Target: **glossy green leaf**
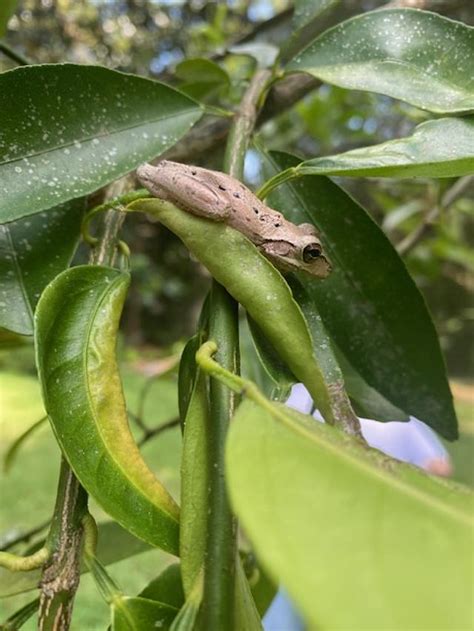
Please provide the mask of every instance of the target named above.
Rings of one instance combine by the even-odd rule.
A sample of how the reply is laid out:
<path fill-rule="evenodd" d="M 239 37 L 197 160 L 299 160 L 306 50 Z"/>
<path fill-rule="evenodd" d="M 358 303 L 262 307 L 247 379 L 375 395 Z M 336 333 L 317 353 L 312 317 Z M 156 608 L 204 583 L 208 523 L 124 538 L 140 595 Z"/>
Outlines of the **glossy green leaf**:
<path fill-rule="evenodd" d="M 66 201 L 92 192 L 174 145 L 202 115 L 201 107 L 183 94 L 163 84 L 140 77 L 121 73 L 101 67 L 69 64 L 53 64 L 18 68 L 0 75 L 0 110 L 2 114 L 2 134 L 0 138 L 0 222 L 10 221 L 45 210 Z"/>
<path fill-rule="evenodd" d="M 163 631 L 168 631 L 179 610 L 175 608 L 165 604 L 139 597 L 133 597 L 123 596 L 115 599 L 111 607 L 112 621 L 112 631 L 150 631 L 155 629 L 159 629 Z"/>
<path fill-rule="evenodd" d="M 11 16 L 15 10 L 17 4 L 17 0 L 2 0 L 0 3 L 0 38 L 6 33 L 7 28 L 7 24 Z"/>
<path fill-rule="evenodd" d="M 215 279 L 224 286 L 231 296 L 243 305 L 296 377 L 305 384 L 315 400 L 324 417 L 333 422 L 327 391 L 318 365 L 313 354 L 310 334 L 300 309 L 295 301 L 285 280 L 273 266 L 244 235 L 221 222 L 217 222 L 196 216 L 157 199 L 135 201 L 128 210 L 148 212 L 156 217 L 179 237 L 190 251 L 205 265 Z M 258 279 L 258 291 L 256 291 L 256 279 Z"/>
<path fill-rule="evenodd" d="M 278 395 L 278 400 L 285 400 L 288 396 L 292 386 L 296 383 L 297 380 L 278 355 L 275 350 L 265 337 L 256 322 L 250 317 L 248 317 L 248 325 L 258 357 L 267 374 L 273 382 Z"/>
<path fill-rule="evenodd" d="M 98 525 L 99 535 L 98 540 L 97 557 L 103 565 L 109 565 L 144 552 L 150 549 L 149 545 L 132 535 L 115 522 L 107 521 Z M 12 572 L 0 567 L 0 599 L 32 590 L 37 588 L 41 574 L 40 569 L 27 572 Z M 44 539 L 37 543 L 38 548 L 44 544 Z M 82 567 L 82 572 L 89 571 Z"/>
<path fill-rule="evenodd" d="M 474 170 L 474 116 L 464 118 L 446 118 L 428 121 L 419 125 L 411 136 L 386 142 L 381 144 L 352 150 L 341 154 L 308 160 L 300 164 L 297 169 L 300 174 L 322 174 L 348 176 L 387 177 L 454 177 L 473 174 Z"/>
<path fill-rule="evenodd" d="M 212 430 L 210 424 L 207 382 L 205 375 L 199 370 L 187 411 L 184 429 L 182 454 L 181 477 L 180 553 L 183 586 L 186 596 L 190 594 L 204 562 L 207 534 L 207 526 L 209 499 L 209 474 L 208 467 L 209 437 Z"/>
<path fill-rule="evenodd" d="M 147 585 L 139 594 L 140 597 L 161 602 L 179 609 L 183 606 L 185 600 L 181 575 L 181 567 L 179 563 L 174 563 L 165 568 L 161 574 Z"/>
<path fill-rule="evenodd" d="M 348 629 L 469 629 L 472 619 L 471 585 L 473 577 L 472 554 L 473 496 L 468 490 L 428 476 L 413 467 L 392 461 L 376 450 L 367 448 L 336 429 L 274 403 L 270 412 L 247 400 L 238 409 L 230 431 L 227 453 L 227 475 L 232 503 L 247 535 L 274 579 L 281 581 L 311 628 Z"/>
<path fill-rule="evenodd" d="M 367 384 L 359 374 L 354 369 L 330 337 L 315 304 L 309 293 L 296 278 L 289 278 L 290 285 L 308 323 L 321 367 L 331 393 L 332 404 L 338 418 L 347 420 L 352 428 L 358 424 L 354 418 L 353 409 L 357 415 L 382 421 L 408 420 L 408 415 L 392 404 L 373 388 Z"/>
<path fill-rule="evenodd" d="M 0 225 L 0 326 L 23 335 L 33 335 L 33 315 L 36 304 L 45 286 L 69 264 L 79 241 L 82 214 L 84 209 L 84 201 L 76 200 L 49 210 L 49 213 L 41 213 L 35 216 Z"/>
<path fill-rule="evenodd" d="M 338 186 L 325 177 L 306 176 L 279 187 L 269 200 L 272 206 L 284 212 L 287 218 L 296 223 L 310 221 L 318 227 L 334 268 L 332 274 L 322 282 L 300 279 L 314 300 L 326 328 L 349 361 L 368 383 L 395 405 L 424 421 L 445 437 L 451 440 L 457 438 L 457 423 L 443 361 L 436 332 L 422 296 L 389 240 L 364 210 Z M 287 154 L 275 153 L 264 161 L 267 174 L 297 165 L 298 160 Z"/>
<path fill-rule="evenodd" d="M 286 70 L 306 72 L 326 82 L 346 88 L 381 93 L 407 102 L 420 108 L 439 113 L 466 113 L 474 110 L 474 86 L 471 70 L 474 65 L 474 28 L 429 12 L 410 9 L 391 9 L 365 13 L 344 22 L 325 32 L 312 42 L 287 65 Z"/>
<path fill-rule="evenodd" d="M 56 436 L 64 454 L 81 483 L 110 516 L 135 535 L 148 543 L 177 555 L 179 509 L 172 498 L 145 463 L 129 429 L 124 397 L 115 355 L 116 338 L 122 308 L 129 283 L 129 275 L 110 268 L 91 266 L 79 266 L 65 271 L 48 286 L 41 297 L 35 316 L 37 364 L 43 392 L 44 402 Z"/>
<path fill-rule="evenodd" d="M 397 421 L 409 421 L 409 415 L 402 410 L 391 403 L 379 392 L 368 384 L 356 370 L 351 365 L 343 353 L 339 349 L 335 348 L 336 357 L 344 377 L 345 388 L 350 397 L 354 410 L 358 416 L 383 422 Z"/>

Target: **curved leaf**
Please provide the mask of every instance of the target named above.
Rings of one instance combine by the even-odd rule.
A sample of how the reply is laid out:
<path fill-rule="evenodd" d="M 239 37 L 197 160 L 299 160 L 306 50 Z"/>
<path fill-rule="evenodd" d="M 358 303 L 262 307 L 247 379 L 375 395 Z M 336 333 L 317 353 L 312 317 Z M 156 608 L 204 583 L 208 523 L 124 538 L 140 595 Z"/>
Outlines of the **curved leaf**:
<path fill-rule="evenodd" d="M 322 282 L 311 282 L 302 277 L 301 281 L 315 301 L 326 328 L 349 361 L 367 382 L 397 406 L 424 421 L 449 440 L 457 438 L 457 423 L 438 339 L 432 321 L 421 294 L 389 240 L 365 211 L 340 188 L 328 179 L 316 176 L 306 176 L 279 187 L 270 197 L 270 204 L 283 212 L 287 218 L 295 223 L 310 221 L 318 227 L 334 267 L 332 274 Z M 299 160 L 287 154 L 275 153 L 263 158 L 266 171 L 271 173 L 295 166 Z"/>
<path fill-rule="evenodd" d="M 405 101 L 423 109 L 439 113 L 466 113 L 474 110 L 474 78 L 471 71 L 474 66 L 474 28 L 429 12 L 412 9 L 389 9 L 369 12 L 345 21 L 322 34 L 285 67 L 287 71 L 304 71 L 326 82 L 347 88 L 381 93 Z"/>
<path fill-rule="evenodd" d="M 141 77 L 125 74 L 97 66 L 85 66 L 70 64 L 24 66 L 0 75 L 0 110 L 2 114 L 2 129 L 0 135 L 0 222 L 10 221 L 45 210 L 65 201 L 88 194 L 174 145 L 202 115 L 201 107 L 194 101 L 170 87 Z"/>
<path fill-rule="evenodd" d="M 140 597 L 161 602 L 179 609 L 184 605 L 185 600 L 181 576 L 181 567 L 179 563 L 174 563 L 165 568 L 160 575 L 150 582 L 139 594 Z"/>
<path fill-rule="evenodd" d="M 387 177 L 455 177 L 474 173 L 474 116 L 464 118 L 447 118 L 429 121 L 417 126 L 412 136 L 349 151 L 341 154 L 308 160 L 301 163 L 296 170 L 302 174 L 322 174 L 346 176 Z"/>
<path fill-rule="evenodd" d="M 210 471 L 208 471 L 209 449 L 209 440 L 212 429 L 210 425 L 209 406 L 206 376 L 199 370 L 196 376 L 193 390 L 187 410 L 183 436 L 181 475 L 180 553 L 182 578 L 185 595 L 189 597 L 204 562 L 206 550 L 208 515 L 208 502 L 210 479 Z"/>
<path fill-rule="evenodd" d="M 166 604 L 140 597 L 121 596 L 115 598 L 111 607 L 112 619 L 112 631 L 147 631 L 157 629 L 164 631 L 169 630 L 178 612 L 177 609 Z"/>
<path fill-rule="evenodd" d="M 68 266 L 78 243 L 84 203 L 81 199 L 50 209 L 48 213 L 41 213 L 36 216 L 26 218 L 0 226 L 0 293 L 2 297 L 0 301 L 0 326 L 23 335 L 33 335 L 33 315 L 36 304 L 45 286 L 56 276 Z"/>
<path fill-rule="evenodd" d="M 331 427 L 276 404 L 272 404 L 272 413 L 246 400 L 238 409 L 231 426 L 227 450 L 227 472 L 231 501 L 257 553 L 275 580 L 281 580 L 311 628 L 345 629 L 469 629 L 471 620 L 473 495 L 467 490 L 430 477 L 410 466 L 399 464 Z"/>
<path fill-rule="evenodd" d="M 215 279 L 224 286 L 231 296 L 243 305 L 296 377 L 305 384 L 316 402 L 323 416 L 330 422 L 334 422 L 329 402 L 329 395 L 317 361 L 313 354 L 311 338 L 306 322 L 284 278 L 244 235 L 221 222 L 204 219 L 155 198 L 137 201 L 127 206 L 129 210 L 148 212 L 154 215 L 180 238 L 186 246 L 207 268 Z M 258 292 L 256 288 L 256 279 L 258 279 Z"/>
<path fill-rule="evenodd" d="M 65 456 L 81 483 L 111 517 L 144 541 L 174 554 L 178 553 L 178 531 L 179 509 L 172 498 L 145 463 L 129 429 L 124 398 L 115 356 L 116 337 L 122 308 L 129 282 L 129 275 L 110 268 L 91 266 L 78 266 L 65 271 L 48 286 L 40 299 L 35 316 L 37 364 L 43 392 L 44 402 L 54 430 Z"/>

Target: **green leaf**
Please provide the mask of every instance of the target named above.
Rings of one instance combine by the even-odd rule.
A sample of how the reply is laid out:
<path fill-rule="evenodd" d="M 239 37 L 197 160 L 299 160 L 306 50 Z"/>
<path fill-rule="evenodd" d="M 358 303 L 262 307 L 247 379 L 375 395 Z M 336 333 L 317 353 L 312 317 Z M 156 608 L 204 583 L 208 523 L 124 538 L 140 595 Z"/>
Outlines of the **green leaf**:
<path fill-rule="evenodd" d="M 175 563 L 170 565 L 156 578 L 152 581 L 140 592 L 139 596 L 146 599 L 158 601 L 172 606 L 179 610 L 183 605 L 185 600 L 181 576 L 181 567 L 179 563 Z"/>
<path fill-rule="evenodd" d="M 69 264 L 79 241 L 82 214 L 84 209 L 84 200 L 77 200 L 50 209 L 48 213 L 41 213 L 36 216 L 26 218 L 0 226 L 0 292 L 2 296 L 0 303 L 0 325 L 8 330 L 25 335 L 33 335 L 33 315 L 36 304 L 45 286 Z"/>
<path fill-rule="evenodd" d="M 172 624 L 171 631 L 194 631 L 197 629 L 195 625 L 202 599 L 203 591 L 203 573 L 201 572 L 197 579 L 186 600 Z"/>
<path fill-rule="evenodd" d="M 129 283 L 129 275 L 110 268 L 94 266 L 78 266 L 65 271 L 46 288 L 39 302 L 35 316 L 36 330 L 36 358 L 45 406 L 57 439 L 66 458 L 83 486 L 111 517 L 144 541 L 174 554 L 178 553 L 178 532 L 179 510 L 173 499 L 145 463 L 130 431 L 120 377 L 115 356 L 116 338 L 121 313 Z"/>
<path fill-rule="evenodd" d="M 374 419 L 381 422 L 402 421 L 409 421 L 409 415 L 402 410 L 391 403 L 379 392 L 368 384 L 356 370 L 351 365 L 343 353 L 339 349 L 335 348 L 336 357 L 344 376 L 344 381 L 347 392 L 351 399 L 354 410 L 359 417 Z"/>
<path fill-rule="evenodd" d="M 334 5 L 335 5 L 341 0 L 295 0 L 295 7 L 293 17 L 293 23 L 296 28 L 301 28 L 319 16 Z"/>
<path fill-rule="evenodd" d="M 315 400 L 323 416 L 333 423 L 328 393 L 316 358 L 313 353 L 310 333 L 300 309 L 293 297 L 287 283 L 278 271 L 242 233 L 220 222 L 199 217 L 155 198 L 136 201 L 127 207 L 128 210 L 148 212 L 155 216 L 181 239 L 185 245 L 207 268 L 215 279 L 224 286 L 232 297 L 243 305 L 296 377 L 305 384 Z M 257 277 L 259 291 L 255 290 Z"/>
<path fill-rule="evenodd" d="M 202 372 L 198 371 L 187 411 L 184 429 L 181 472 L 180 552 L 182 577 L 185 594 L 189 596 L 196 581 L 205 559 L 209 497 L 210 474 L 208 470 L 209 448 L 209 439 L 212 429 L 210 425 L 209 406 L 206 377 Z"/>
<path fill-rule="evenodd" d="M 132 535 L 115 522 L 107 521 L 98 525 L 99 533 L 98 542 L 97 557 L 103 565 L 109 565 L 139 554 L 150 549 L 149 545 Z M 41 575 L 40 569 L 27 572 L 12 572 L 0 567 L 0 598 L 8 597 L 32 590 L 37 588 Z M 37 545 L 38 550 L 44 544 L 45 540 L 40 540 Z M 84 566 L 80 569 L 83 573 L 88 571 Z"/>
<path fill-rule="evenodd" d="M 286 70 L 306 72 L 326 82 L 346 88 L 381 93 L 407 102 L 420 108 L 438 113 L 466 113 L 474 110 L 474 87 L 470 70 L 474 65 L 474 29 L 462 23 L 451 20 L 434 13 L 410 9 L 391 9 L 369 12 L 352 18 L 326 31 L 310 44 L 287 65 Z"/>
<path fill-rule="evenodd" d="M 299 164 L 296 171 L 302 175 L 321 174 L 348 176 L 387 177 L 454 177 L 473 174 L 474 170 L 474 116 L 464 118 L 446 118 L 428 121 L 416 127 L 412 136 L 389 141 L 381 144 L 352 150 L 341 154 L 308 160 Z"/>
<path fill-rule="evenodd" d="M 328 334 L 314 301 L 308 291 L 293 276 L 289 280 L 295 298 L 300 305 L 309 327 L 322 370 L 331 393 L 331 399 L 336 418 L 345 419 L 349 423 L 349 427 L 357 426 L 359 422 L 354 419 L 353 409 L 360 416 L 381 421 L 408 420 L 408 416 L 389 402 L 378 392 L 366 383 L 360 375 L 356 372 Z M 347 394 L 350 398 L 353 406 L 349 403 Z"/>
<path fill-rule="evenodd" d="M 0 75 L 0 110 L 2 114 L 2 134 L 0 138 L 0 222 L 10 221 L 45 210 L 66 201 L 92 192 L 173 146 L 201 116 L 201 107 L 189 98 L 166 85 L 137 76 L 124 74 L 101 67 L 69 64 L 54 64 L 18 68 Z"/>
<path fill-rule="evenodd" d="M 18 631 L 39 609 L 40 600 L 41 599 L 37 598 L 22 607 L 9 617 L 1 626 L 2 631 Z"/>
<path fill-rule="evenodd" d="M 249 584 L 244 572 L 240 559 L 237 559 L 236 568 L 235 595 L 235 617 L 234 621 L 235 631 L 262 631 L 263 629 L 259 613 L 256 606 Z"/>
<path fill-rule="evenodd" d="M 325 280 L 318 282 L 300 279 L 314 300 L 325 325 L 333 339 L 367 383 L 385 396 L 390 402 L 427 423 L 446 438 L 452 440 L 457 437 L 457 423 L 443 361 L 436 332 L 422 296 L 389 240 L 363 209 L 338 186 L 325 177 L 306 176 L 280 187 L 272 194 L 269 203 L 283 212 L 288 219 L 296 223 L 311 221 L 321 231 L 323 241 L 334 267 L 332 274 Z M 287 154 L 273 153 L 271 157 L 266 156 L 264 163 L 266 171 L 271 173 L 295 166 L 299 160 Z"/>
<path fill-rule="evenodd" d="M 411 466 L 400 464 L 331 427 L 276 404 L 271 404 L 272 413 L 246 400 L 238 409 L 231 427 L 227 450 L 227 474 L 231 500 L 238 516 L 257 553 L 275 580 L 281 581 L 311 628 L 348 629 L 469 629 L 472 619 L 472 494 L 465 489 L 428 476 Z"/>
<path fill-rule="evenodd" d="M 177 65 L 175 69 L 175 75 L 180 79 L 187 82 L 201 82 L 218 84 L 223 83 L 230 84 L 230 78 L 226 71 L 216 63 L 206 58 L 188 58 Z"/>
<path fill-rule="evenodd" d="M 8 22 L 11 16 L 14 12 L 17 4 L 17 0 L 2 0 L 0 3 L 0 37 L 3 37 L 6 32 Z"/>
<path fill-rule="evenodd" d="M 278 395 L 278 400 L 286 400 L 292 387 L 297 381 L 294 376 L 278 355 L 273 347 L 264 336 L 260 328 L 252 318 L 248 315 L 248 325 L 253 341 L 256 353 L 260 362 L 273 383 Z"/>
<path fill-rule="evenodd" d="M 177 609 L 165 604 L 139 597 L 133 597 L 123 596 L 115 598 L 111 607 L 112 619 L 112 631 L 150 631 L 156 629 L 167 631 L 170 629 L 178 611 Z"/>

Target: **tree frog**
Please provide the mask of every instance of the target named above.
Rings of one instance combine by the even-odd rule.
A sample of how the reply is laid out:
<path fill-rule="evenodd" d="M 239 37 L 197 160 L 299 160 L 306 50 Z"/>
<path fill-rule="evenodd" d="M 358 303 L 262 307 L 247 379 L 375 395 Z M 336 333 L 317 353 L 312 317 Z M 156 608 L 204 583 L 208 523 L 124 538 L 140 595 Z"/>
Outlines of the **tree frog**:
<path fill-rule="evenodd" d="M 267 206 L 239 181 L 224 173 L 165 160 L 154 166 L 146 163 L 137 169 L 137 180 L 155 196 L 172 203 L 181 209 L 212 220 L 225 222 L 230 226 L 240 231 L 259 248 L 262 253 L 282 272 L 303 271 L 315 277 L 326 278 L 331 270 L 331 266 L 324 252 L 315 227 L 307 223 L 296 225 L 285 219 L 283 215 Z"/>

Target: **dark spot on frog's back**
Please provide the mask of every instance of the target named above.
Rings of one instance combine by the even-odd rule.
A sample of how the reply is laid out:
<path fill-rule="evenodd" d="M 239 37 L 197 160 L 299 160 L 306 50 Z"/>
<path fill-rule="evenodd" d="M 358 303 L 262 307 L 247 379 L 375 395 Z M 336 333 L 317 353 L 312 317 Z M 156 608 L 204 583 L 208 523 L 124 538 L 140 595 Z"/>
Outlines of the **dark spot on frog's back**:
<path fill-rule="evenodd" d="M 233 192 L 233 197 L 240 199 L 240 194 L 237 192 Z"/>
<path fill-rule="evenodd" d="M 258 215 L 259 213 L 259 209 L 255 207 L 253 207 L 253 209 L 254 213 Z"/>
<path fill-rule="evenodd" d="M 227 190 L 226 187 L 222 186 L 224 185 L 219 184 L 218 187 L 220 190 L 225 191 Z"/>

